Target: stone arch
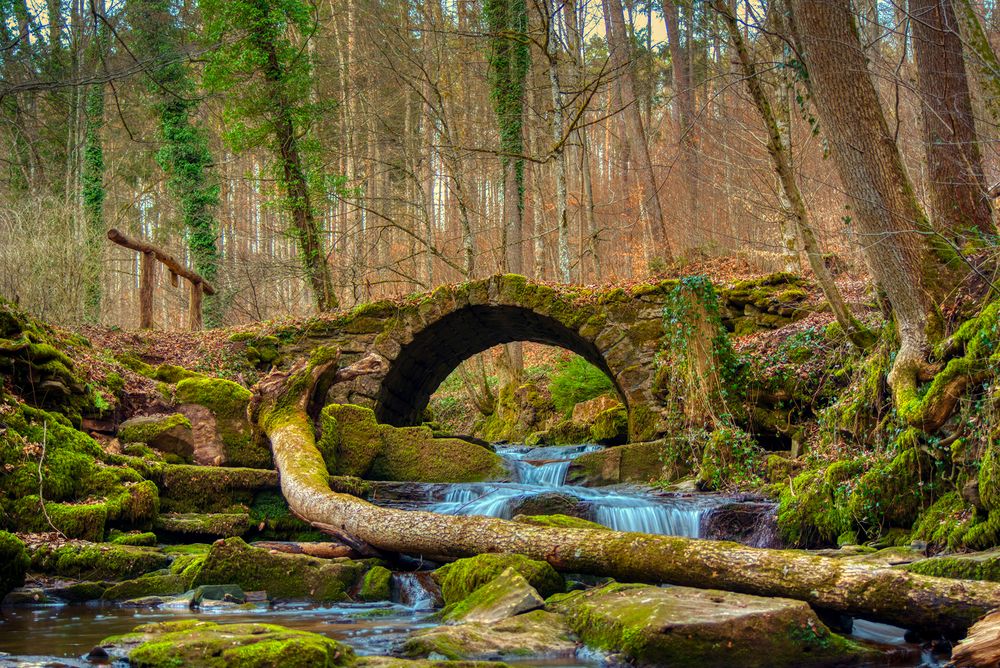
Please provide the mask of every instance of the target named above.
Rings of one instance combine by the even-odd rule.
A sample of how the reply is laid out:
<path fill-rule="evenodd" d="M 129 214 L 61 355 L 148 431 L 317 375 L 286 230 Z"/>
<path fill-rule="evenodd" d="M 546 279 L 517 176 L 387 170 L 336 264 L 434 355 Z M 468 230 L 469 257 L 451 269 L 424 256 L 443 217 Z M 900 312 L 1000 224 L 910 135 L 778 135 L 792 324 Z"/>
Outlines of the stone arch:
<path fill-rule="evenodd" d="M 578 354 L 607 374 L 628 408 L 628 398 L 596 343 L 553 317 L 519 305 L 482 304 L 465 306 L 445 314 L 413 334 L 413 339 L 401 347 L 381 382 L 376 404 L 376 416 L 380 422 L 397 426 L 417 425 L 431 395 L 452 371 L 465 359 L 500 344 L 518 341 L 527 341 L 560 347 Z"/>

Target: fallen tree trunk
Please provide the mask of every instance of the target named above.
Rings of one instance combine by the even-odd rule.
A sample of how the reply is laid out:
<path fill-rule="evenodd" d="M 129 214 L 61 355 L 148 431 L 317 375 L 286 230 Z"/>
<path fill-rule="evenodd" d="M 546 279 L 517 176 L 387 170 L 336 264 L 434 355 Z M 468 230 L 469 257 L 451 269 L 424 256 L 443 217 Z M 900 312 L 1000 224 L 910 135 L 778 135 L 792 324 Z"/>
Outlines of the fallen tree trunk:
<path fill-rule="evenodd" d="M 309 416 L 323 399 L 314 392 L 336 374 L 336 359 L 315 358 L 311 363 L 298 365 L 288 372 L 274 372 L 257 385 L 251 405 L 251 421 L 270 439 L 284 495 L 294 513 L 382 550 L 447 560 L 491 552 L 520 554 L 549 563 L 561 571 L 607 575 L 624 582 L 665 583 L 803 600 L 820 608 L 936 633 L 961 634 L 979 618 L 1000 605 L 1000 584 L 930 577 L 884 567 L 874 567 L 792 551 L 751 548 L 734 543 L 635 533 L 541 527 L 476 516 L 455 516 L 380 508 L 355 497 L 330 491 L 325 463 L 315 444 L 314 424 Z"/>

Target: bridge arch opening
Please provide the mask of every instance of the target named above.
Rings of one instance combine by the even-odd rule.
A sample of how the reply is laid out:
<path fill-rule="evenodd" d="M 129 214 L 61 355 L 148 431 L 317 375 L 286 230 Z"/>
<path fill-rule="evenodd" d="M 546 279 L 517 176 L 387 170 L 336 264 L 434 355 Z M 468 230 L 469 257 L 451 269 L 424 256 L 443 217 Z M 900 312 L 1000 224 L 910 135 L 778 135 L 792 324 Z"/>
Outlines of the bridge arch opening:
<path fill-rule="evenodd" d="M 519 341 L 532 342 L 564 348 L 584 358 L 607 375 L 627 408 L 626 396 L 619 386 L 603 355 L 594 343 L 555 319 L 523 307 L 504 305 L 471 305 L 447 314 L 416 333 L 411 341 L 403 346 L 390 365 L 379 390 L 375 410 L 379 422 L 397 426 L 418 425 L 432 394 L 461 362 L 497 345 Z"/>

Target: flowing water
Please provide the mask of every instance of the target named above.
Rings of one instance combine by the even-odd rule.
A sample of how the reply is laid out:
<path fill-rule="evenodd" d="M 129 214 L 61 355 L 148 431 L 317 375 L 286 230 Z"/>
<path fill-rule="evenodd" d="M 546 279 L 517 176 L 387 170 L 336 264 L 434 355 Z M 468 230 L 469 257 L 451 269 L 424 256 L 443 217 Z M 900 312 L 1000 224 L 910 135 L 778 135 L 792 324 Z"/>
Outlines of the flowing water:
<path fill-rule="evenodd" d="M 514 474 L 514 482 L 434 485 L 391 482 L 385 489 L 397 491 L 375 501 L 384 505 L 431 510 L 447 514 L 482 515 L 509 519 L 518 513 L 535 514 L 569 512 L 617 530 L 692 537 L 732 538 L 764 547 L 773 535 L 773 507 L 709 495 L 659 495 L 634 487 L 592 488 L 565 484 L 573 459 L 602 447 L 595 445 L 536 447 L 515 445 L 496 448 Z M 131 608 L 95 605 L 53 605 L 0 608 L 0 668 L 11 666 L 92 666 L 80 658 L 107 636 L 129 632 L 138 624 L 176 619 L 196 618 L 225 623 L 248 622 L 270 623 L 320 633 L 351 645 L 359 655 L 389 655 L 415 630 L 437 625 L 432 612 L 442 604 L 428 571 L 395 572 L 391 582 L 392 600 L 378 603 L 347 603 L 330 606 L 310 604 L 262 605 L 255 609 L 220 609 L 208 611 L 162 608 Z M 509 664 L 553 668 L 592 668 L 603 664 L 602 657 L 584 650 L 563 659 L 506 659 Z M 862 623 L 854 629 L 858 638 L 902 645 L 902 629 Z M 14 662 L 3 654 L 23 657 L 34 655 L 66 658 L 57 664 L 47 660 Z M 897 665 L 934 666 L 927 654 L 917 662 L 905 662 Z M 741 513 L 757 519 L 763 529 L 739 518 Z M 732 527 L 749 527 L 747 535 L 735 535 Z"/>
<path fill-rule="evenodd" d="M 641 489 L 593 488 L 564 484 L 573 459 L 602 448 L 597 445 L 563 446 L 533 448 L 519 445 L 498 447 L 496 452 L 507 461 L 517 478 L 516 482 L 454 484 L 448 486 L 441 501 L 429 505 L 427 509 L 446 514 L 465 515 L 480 515 L 509 519 L 526 508 L 539 507 L 531 502 L 540 499 L 558 511 L 565 507 L 573 510 L 574 514 L 616 530 L 691 537 L 700 537 L 702 518 L 713 509 L 733 500 L 714 496 L 655 496 Z"/>

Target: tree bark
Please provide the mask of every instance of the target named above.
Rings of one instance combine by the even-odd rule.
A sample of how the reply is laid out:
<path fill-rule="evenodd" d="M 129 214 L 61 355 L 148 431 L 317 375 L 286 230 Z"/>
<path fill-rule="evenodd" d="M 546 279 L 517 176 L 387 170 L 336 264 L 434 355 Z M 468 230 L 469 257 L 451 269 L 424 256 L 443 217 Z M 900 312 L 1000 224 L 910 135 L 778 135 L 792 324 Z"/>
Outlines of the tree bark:
<path fill-rule="evenodd" d="M 314 417 L 323 404 L 322 389 L 338 375 L 336 358 L 325 348 L 313 356 L 318 362 L 296 364 L 287 372 L 273 372 L 256 386 L 250 408 L 251 422 L 270 440 L 283 494 L 294 512 L 302 518 L 379 550 L 419 555 L 439 561 L 492 552 L 521 554 L 548 562 L 559 570 L 610 576 L 624 582 L 641 581 L 720 589 L 767 596 L 781 596 L 805 601 L 817 607 L 936 633 L 960 633 L 1000 603 L 1000 584 L 929 577 L 889 568 L 870 566 L 791 551 L 750 548 L 733 543 L 603 530 L 547 528 L 476 516 L 454 516 L 380 508 L 355 497 L 331 491 L 323 458 L 315 446 Z"/>
<path fill-rule="evenodd" d="M 637 100 L 635 95 L 632 62 L 621 0 L 604 0 L 606 35 L 609 51 L 609 60 L 615 74 L 620 97 L 630 156 L 638 176 L 642 195 L 642 206 L 654 247 L 653 256 L 668 262 L 672 260 L 672 253 L 667 235 L 666 224 L 662 211 L 658 190 Z"/>
<path fill-rule="evenodd" d="M 909 0 L 913 31 L 913 41 L 917 66 L 919 95 L 922 103 L 923 133 L 928 166 L 932 220 L 936 227 L 960 246 L 968 240 L 969 232 L 996 235 L 980 149 L 976 135 L 974 118 L 957 18 L 951 0 Z"/>
<path fill-rule="evenodd" d="M 570 283 L 569 223 L 567 201 L 565 140 L 564 133 L 564 112 L 558 68 L 560 53 L 558 31 L 556 30 L 558 10 L 554 2 L 546 0 L 543 5 L 546 15 L 546 53 L 548 57 L 548 72 L 553 110 L 552 114 L 551 131 L 555 155 L 556 219 L 558 235 L 557 255 L 560 281 L 564 283 Z"/>
<path fill-rule="evenodd" d="M 915 195 L 867 68 L 866 58 L 858 36 L 849 0 L 791 0 L 793 27 L 796 32 L 822 128 L 830 142 L 833 159 L 851 205 L 850 220 L 860 239 L 869 269 L 890 302 L 901 345 L 889 375 L 895 406 L 901 410 L 916 402 L 918 377 L 927 373 L 931 341 L 944 334 L 935 307 L 954 284 L 955 272 L 947 267 L 945 260 L 955 257 L 941 240 L 935 237 Z"/>
<path fill-rule="evenodd" d="M 797 181 L 787 146 L 782 139 L 780 126 L 762 86 L 759 74 L 747 48 L 735 17 L 723 0 L 714 0 L 714 8 L 722 16 L 737 54 L 750 94 L 767 131 L 767 146 L 798 236 L 802 242 L 810 265 L 837 321 L 851 341 L 861 349 L 867 349 L 874 341 L 873 334 L 853 316 L 843 299 L 831 273 L 825 264 L 820 247 L 811 222 L 808 208 Z"/>
<path fill-rule="evenodd" d="M 271 99 L 272 122 L 279 155 L 283 186 L 289 201 L 294 229 L 299 248 L 300 259 L 312 291 L 317 310 L 326 311 L 337 309 L 338 303 L 329 266 L 311 200 L 311 196 L 299 151 L 299 143 L 289 104 L 284 91 L 286 84 L 284 70 L 275 47 L 275 41 L 267 32 L 274 29 L 272 25 L 261 23 L 251 35 L 257 46 L 267 56 L 263 68 Z M 265 6 L 261 9 L 262 16 L 268 16 L 271 10 Z"/>

